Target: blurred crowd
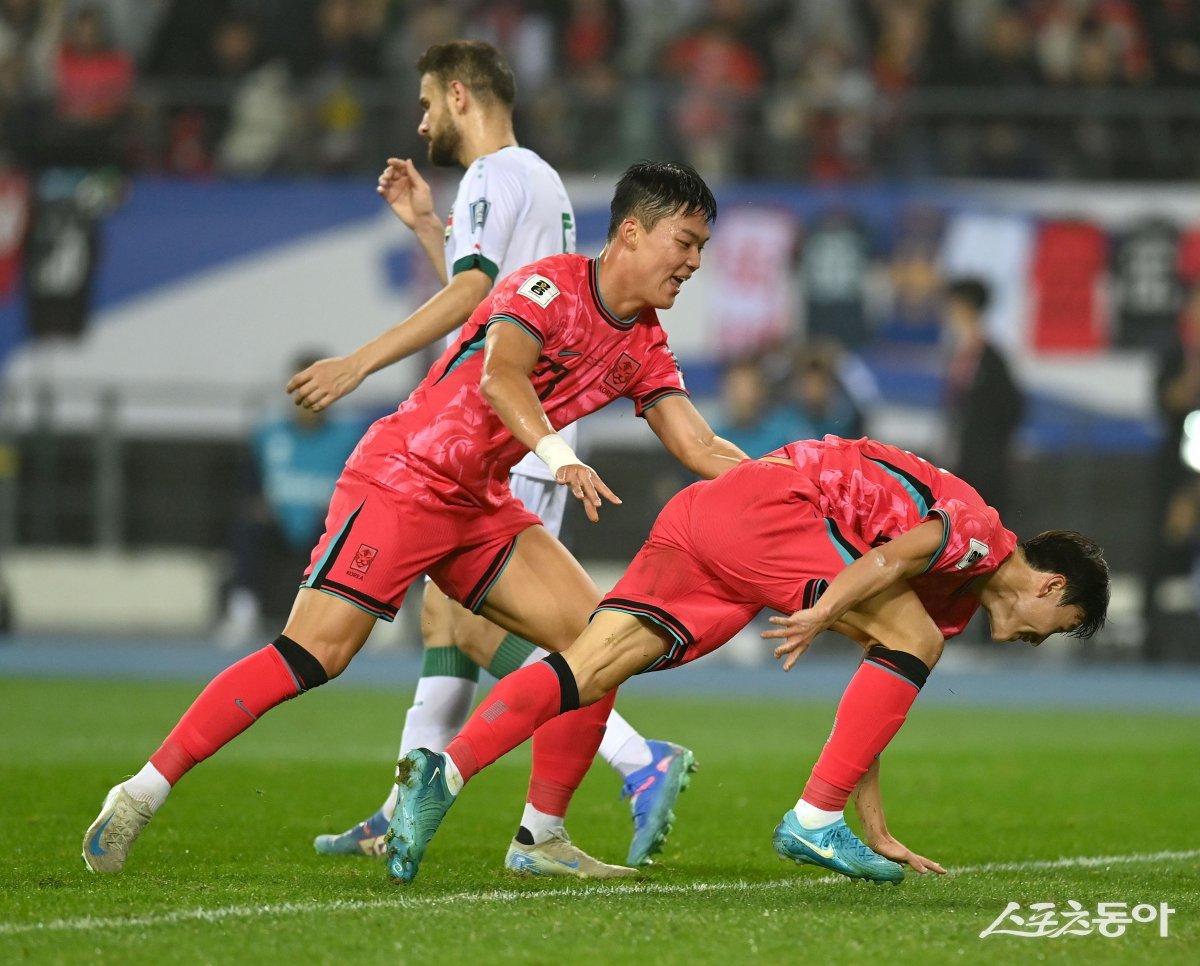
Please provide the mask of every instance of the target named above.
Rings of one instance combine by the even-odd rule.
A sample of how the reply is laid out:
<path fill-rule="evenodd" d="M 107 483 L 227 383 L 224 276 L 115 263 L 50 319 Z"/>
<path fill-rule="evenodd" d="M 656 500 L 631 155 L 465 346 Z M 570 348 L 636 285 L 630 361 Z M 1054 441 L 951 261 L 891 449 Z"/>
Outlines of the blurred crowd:
<path fill-rule="evenodd" d="M 413 62 L 429 44 L 460 36 L 491 40 L 507 52 L 521 88 L 518 128 L 522 140 L 564 171 L 619 168 L 633 156 L 683 156 L 711 178 L 851 179 L 876 176 L 975 175 L 1009 177 L 1175 178 L 1193 176 L 1200 167 L 1200 107 L 1191 93 L 1200 82 L 1200 3 L 1178 0 L 0 0 L 0 153 L 22 165 L 113 163 L 128 168 L 185 175 L 373 171 L 387 154 L 419 154 Z"/>

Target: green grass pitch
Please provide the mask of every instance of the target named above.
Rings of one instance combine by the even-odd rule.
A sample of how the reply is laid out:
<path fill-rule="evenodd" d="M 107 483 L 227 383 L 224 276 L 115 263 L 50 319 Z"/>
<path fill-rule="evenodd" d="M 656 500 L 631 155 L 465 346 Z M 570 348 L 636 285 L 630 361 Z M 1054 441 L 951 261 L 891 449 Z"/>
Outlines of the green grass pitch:
<path fill-rule="evenodd" d="M 197 690 L 189 684 L 7 680 L 0 687 L 0 962 L 129 962 L 611 963 L 1200 962 L 1199 721 L 1188 716 L 916 708 L 882 764 L 891 829 L 904 842 L 956 871 L 944 878 L 909 877 L 898 887 L 856 884 L 775 859 L 771 829 L 796 798 L 831 724 L 834 694 L 828 704 L 638 697 L 636 682 L 627 688 L 621 710 L 650 736 L 679 740 L 695 749 L 701 768 L 677 807 L 678 823 L 663 857 L 639 882 L 615 885 L 516 879 L 499 868 L 523 800 L 529 756 L 520 750 L 474 781 L 448 817 L 412 887 L 392 887 L 379 860 L 319 858 L 309 844 L 316 833 L 342 829 L 376 809 L 383 793 L 408 694 L 331 686 L 279 709 L 186 779 L 140 840 L 124 873 L 110 877 L 90 875 L 79 858 L 81 837 L 111 783 L 140 766 Z M 1010 902 L 1067 905 L 1073 899 L 1093 913 L 1103 901 L 1173 907 L 1166 939 L 1156 923 L 1130 925 L 1121 937 L 979 937 Z M 601 858 L 620 861 L 628 844 L 629 816 L 615 774 L 598 762 L 577 797 L 568 823 L 576 842 Z"/>

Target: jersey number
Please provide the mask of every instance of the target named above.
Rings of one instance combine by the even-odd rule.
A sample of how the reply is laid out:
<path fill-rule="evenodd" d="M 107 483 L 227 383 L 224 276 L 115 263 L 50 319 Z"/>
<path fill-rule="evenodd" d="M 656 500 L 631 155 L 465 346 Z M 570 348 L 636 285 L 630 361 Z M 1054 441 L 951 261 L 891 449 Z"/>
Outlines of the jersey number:
<path fill-rule="evenodd" d="M 543 355 L 538 358 L 538 368 L 535 368 L 532 374 L 535 378 L 540 378 L 548 374 L 553 374 L 538 396 L 539 401 L 545 401 L 555 388 L 570 371 L 566 366 L 554 361 L 548 357 Z"/>

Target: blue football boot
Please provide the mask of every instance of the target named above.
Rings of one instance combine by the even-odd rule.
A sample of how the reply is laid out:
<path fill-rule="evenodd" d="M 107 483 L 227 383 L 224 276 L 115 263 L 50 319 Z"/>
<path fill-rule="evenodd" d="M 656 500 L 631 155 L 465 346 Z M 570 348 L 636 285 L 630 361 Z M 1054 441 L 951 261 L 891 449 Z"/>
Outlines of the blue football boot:
<path fill-rule="evenodd" d="M 340 834 L 323 834 L 316 837 L 313 844 L 316 851 L 324 855 L 381 856 L 385 854 L 386 845 L 385 839 L 390 822 L 381 809 L 369 818 Z"/>
<path fill-rule="evenodd" d="M 426 849 L 454 800 L 447 785 L 445 774 L 445 756 L 422 748 L 408 752 L 398 763 L 397 776 L 399 799 L 385 839 L 388 874 L 395 883 L 409 883 L 415 878 Z"/>
<path fill-rule="evenodd" d="M 627 865 L 633 867 L 650 864 L 653 856 L 661 851 L 672 829 L 675 818 L 673 809 L 678 796 L 688 785 L 697 766 L 692 751 L 672 743 L 652 740 L 647 742 L 652 754 L 651 763 L 627 776 L 620 797 L 630 799 L 634 833 L 626 860 Z"/>
<path fill-rule="evenodd" d="M 866 879 L 876 883 L 891 882 L 897 885 L 904 877 L 903 868 L 897 863 L 878 854 L 865 845 L 850 829 L 843 819 L 817 829 L 806 829 L 799 822 L 794 812 L 788 811 L 774 831 L 774 848 L 781 858 L 790 859 L 801 864 L 812 864 L 857 879 Z"/>

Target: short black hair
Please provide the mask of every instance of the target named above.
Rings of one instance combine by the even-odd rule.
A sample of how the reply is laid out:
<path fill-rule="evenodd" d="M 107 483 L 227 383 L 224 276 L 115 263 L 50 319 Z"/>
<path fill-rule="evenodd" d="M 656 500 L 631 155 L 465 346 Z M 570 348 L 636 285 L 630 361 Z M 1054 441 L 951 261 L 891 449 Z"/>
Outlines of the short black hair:
<path fill-rule="evenodd" d="M 432 45 L 421 56 L 417 62 L 417 69 L 421 75 L 433 75 L 444 89 L 451 81 L 458 80 L 480 99 L 496 101 L 510 108 L 515 103 L 516 87 L 513 72 L 497 48 L 486 42 L 461 40 Z"/>
<path fill-rule="evenodd" d="M 695 170 L 685 163 L 642 160 L 629 166 L 618 181 L 610 207 L 609 241 L 613 239 L 625 218 L 633 216 L 649 231 L 662 219 L 683 207 L 686 214 L 702 213 L 710 224 L 716 221 L 717 205 L 711 190 Z"/>
<path fill-rule="evenodd" d="M 1109 569 L 1098 544 L 1078 532 L 1067 530 L 1054 530 L 1043 532 L 1019 545 L 1028 564 L 1037 571 L 1060 574 L 1067 580 L 1060 602 L 1064 606 L 1077 605 L 1083 613 L 1082 623 L 1068 635 L 1081 639 L 1090 638 L 1104 626 L 1110 598 L 1110 584 Z"/>
<path fill-rule="evenodd" d="M 981 312 L 989 305 L 991 298 L 990 286 L 981 278 L 972 276 L 953 279 L 945 287 L 945 297 L 962 300 L 973 307 L 977 312 Z"/>

